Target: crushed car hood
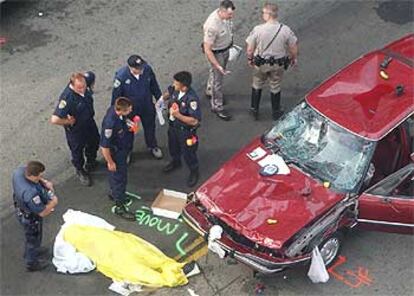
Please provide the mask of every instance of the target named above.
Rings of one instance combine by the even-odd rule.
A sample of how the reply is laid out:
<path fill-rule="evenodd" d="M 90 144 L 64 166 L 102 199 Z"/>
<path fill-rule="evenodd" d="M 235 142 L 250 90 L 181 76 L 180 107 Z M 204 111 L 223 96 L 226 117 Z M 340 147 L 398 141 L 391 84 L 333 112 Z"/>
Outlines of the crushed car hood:
<path fill-rule="evenodd" d="M 257 162 L 250 159 L 247 154 L 259 146 L 266 150 L 267 154 L 271 153 L 264 148 L 258 138 L 238 153 L 226 163 L 197 190 L 197 195 L 201 203 L 206 207 L 209 212 L 248 239 L 263 246 L 279 250 L 287 240 L 317 217 L 325 212 L 342 199 L 345 195 L 336 193 L 329 189 L 324 187 L 322 182 L 313 179 L 293 165 L 289 165 L 290 174 L 269 176 L 264 177 L 259 174 L 260 166 Z"/>

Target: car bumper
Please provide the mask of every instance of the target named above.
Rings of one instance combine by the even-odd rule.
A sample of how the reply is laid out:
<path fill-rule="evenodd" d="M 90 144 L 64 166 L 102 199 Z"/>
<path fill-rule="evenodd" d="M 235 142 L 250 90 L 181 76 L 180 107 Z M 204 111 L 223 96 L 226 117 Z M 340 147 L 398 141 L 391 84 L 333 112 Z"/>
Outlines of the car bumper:
<path fill-rule="evenodd" d="M 226 255 L 244 264 L 261 273 L 268 274 L 280 272 L 288 268 L 291 268 L 298 265 L 303 265 L 309 262 L 311 256 L 305 256 L 294 258 L 283 258 L 262 253 L 247 247 L 231 239 L 227 234 L 223 233 L 221 239 L 216 241 L 219 245 L 226 253 Z M 193 202 L 187 205 L 183 211 L 183 217 L 186 223 L 207 240 L 209 230 L 213 225 Z"/>

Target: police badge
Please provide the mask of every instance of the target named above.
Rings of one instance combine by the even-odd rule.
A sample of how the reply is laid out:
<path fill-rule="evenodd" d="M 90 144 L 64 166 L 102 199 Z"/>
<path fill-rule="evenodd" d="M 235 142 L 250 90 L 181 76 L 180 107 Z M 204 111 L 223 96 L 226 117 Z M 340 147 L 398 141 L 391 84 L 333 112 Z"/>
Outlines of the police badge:
<path fill-rule="evenodd" d="M 104 133 L 106 138 L 108 138 L 109 139 L 112 135 L 112 129 L 105 129 Z"/>
<path fill-rule="evenodd" d="M 61 109 L 65 108 L 67 104 L 65 100 L 62 99 L 59 103 L 58 108 Z"/>
<path fill-rule="evenodd" d="M 121 84 L 121 82 L 117 79 L 114 80 L 114 86 L 113 84 L 114 88 L 118 88 Z"/>
<path fill-rule="evenodd" d="M 197 110 L 198 105 L 196 101 L 192 101 L 191 103 L 190 101 L 190 108 L 195 111 L 196 110 Z"/>

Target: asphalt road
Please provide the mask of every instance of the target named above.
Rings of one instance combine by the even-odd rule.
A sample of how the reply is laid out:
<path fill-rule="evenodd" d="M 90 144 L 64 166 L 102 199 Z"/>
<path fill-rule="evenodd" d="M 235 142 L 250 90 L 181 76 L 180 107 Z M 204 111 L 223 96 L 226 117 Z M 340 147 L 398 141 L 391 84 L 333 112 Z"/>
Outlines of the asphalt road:
<path fill-rule="evenodd" d="M 106 197 L 107 185 L 104 165 L 93 175 L 94 186 L 90 188 L 81 187 L 74 178 L 62 129 L 52 126 L 47 122 L 54 108 L 58 96 L 66 83 L 71 72 L 78 70 L 93 70 L 97 75 L 95 102 L 99 125 L 108 105 L 114 71 L 123 64 L 130 54 L 141 53 L 153 66 L 162 87 L 166 86 L 175 72 L 183 69 L 190 70 L 194 76 L 194 86 L 201 96 L 207 73 L 206 61 L 199 51 L 202 23 L 215 6 L 216 1 L 98 1 L 33 1 L 1 4 L 0 37 L 1 79 L 0 137 L 1 269 L 1 295 L 112 295 L 108 288 L 110 280 L 95 272 L 79 276 L 57 274 L 52 267 L 41 273 L 25 273 L 21 257 L 23 233 L 12 214 L 10 188 L 10 174 L 15 167 L 30 159 L 39 159 L 46 163 L 49 177 L 56 182 L 60 200 L 59 208 L 44 224 L 44 244 L 51 245 L 62 221 L 61 216 L 68 208 L 78 209 L 104 218 L 121 230 L 134 233 L 153 243 L 167 254 L 180 260 L 198 259 L 204 273 L 192 279 L 187 287 L 154 291 L 154 295 L 189 295 L 187 288 L 191 288 L 200 295 L 253 295 L 257 283 L 264 283 L 266 295 L 414 295 L 414 261 L 413 236 L 356 231 L 348 236 L 338 265 L 330 271 L 331 279 L 327 284 L 313 285 L 307 277 L 305 269 L 292 270 L 277 276 L 253 278 L 250 270 L 242 265 L 220 260 L 213 254 L 205 255 L 205 245 L 186 225 L 177 221 L 163 219 L 157 222 L 176 230 L 167 233 L 147 224 L 142 218 L 133 223 L 123 221 L 110 213 L 111 204 Z M 299 68 L 286 73 L 283 88 L 283 105 L 288 110 L 312 88 L 360 55 L 413 31 L 412 2 L 392 1 L 280 1 L 281 19 L 296 32 L 300 41 Z M 253 123 L 247 113 L 250 89 L 250 72 L 243 60 L 230 66 L 232 73 L 226 80 L 225 91 L 228 109 L 234 114 L 234 120 L 226 123 L 218 120 L 209 110 L 207 100 L 202 100 L 203 120 L 200 135 L 201 146 L 199 150 L 203 181 L 242 146 L 271 125 L 270 104 L 264 97 L 261 120 Z M 152 215 L 142 207 L 149 206 L 157 193 L 163 187 L 188 192 L 185 183 L 187 172 L 185 168 L 170 175 L 163 175 L 160 170 L 167 160 L 153 161 L 144 148 L 142 135 L 138 135 L 136 142 L 133 162 L 130 168 L 128 191 L 143 197 L 133 205 L 141 217 Z M 244 38 L 259 19 L 258 1 L 235 1 L 237 7 L 235 22 L 236 43 L 244 45 Z M 159 143 L 166 148 L 166 127 L 158 128 Z"/>

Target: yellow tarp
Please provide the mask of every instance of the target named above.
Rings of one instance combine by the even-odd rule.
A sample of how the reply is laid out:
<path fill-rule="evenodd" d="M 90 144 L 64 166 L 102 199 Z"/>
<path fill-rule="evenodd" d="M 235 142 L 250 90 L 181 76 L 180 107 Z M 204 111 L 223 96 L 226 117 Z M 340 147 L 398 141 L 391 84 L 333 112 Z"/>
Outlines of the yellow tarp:
<path fill-rule="evenodd" d="M 161 286 L 173 287 L 187 284 L 188 281 L 182 270 L 184 263 L 179 263 L 163 254 L 160 250 L 146 241 L 132 234 L 89 226 L 77 225 L 72 225 L 67 227 L 64 233 L 64 240 L 70 243 L 80 252 L 84 254 L 92 260 L 97 265 L 97 270 L 116 281 L 124 282 L 152 287 L 163 287 Z"/>

